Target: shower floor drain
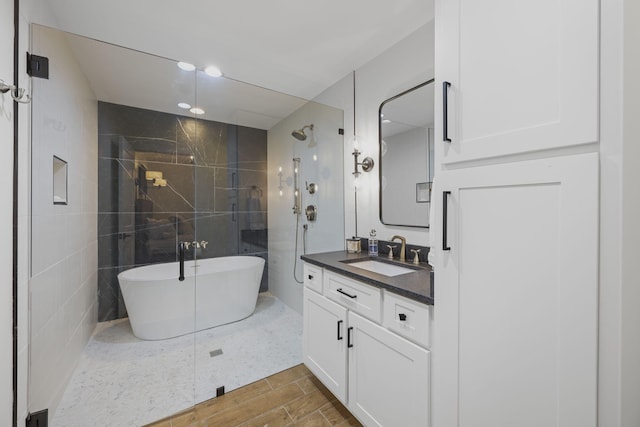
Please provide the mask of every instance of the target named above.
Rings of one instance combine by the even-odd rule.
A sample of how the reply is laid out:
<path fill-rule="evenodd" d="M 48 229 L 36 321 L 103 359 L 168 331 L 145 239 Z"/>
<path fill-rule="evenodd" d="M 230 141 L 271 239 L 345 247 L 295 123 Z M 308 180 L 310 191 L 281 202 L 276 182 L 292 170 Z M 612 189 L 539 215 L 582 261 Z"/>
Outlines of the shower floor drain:
<path fill-rule="evenodd" d="M 211 358 L 224 354 L 223 353 L 222 349 L 217 349 L 215 350 L 209 352 Z"/>

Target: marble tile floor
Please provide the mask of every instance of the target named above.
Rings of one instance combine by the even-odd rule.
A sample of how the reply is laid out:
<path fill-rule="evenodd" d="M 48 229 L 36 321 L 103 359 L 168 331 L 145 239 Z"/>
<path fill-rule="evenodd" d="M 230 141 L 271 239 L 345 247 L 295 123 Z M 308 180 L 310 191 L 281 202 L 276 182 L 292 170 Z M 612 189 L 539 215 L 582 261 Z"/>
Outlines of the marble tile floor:
<path fill-rule="evenodd" d="M 363 427 L 355 418 L 323 385 L 304 365 L 301 364 L 228 393 L 224 395 L 199 404 L 190 409 L 150 424 L 146 427 L 287 427 L 291 426 L 302 427 L 351 427 Z"/>
<path fill-rule="evenodd" d="M 140 426 L 171 415 L 214 397 L 218 387 L 224 386 L 226 393 L 301 363 L 302 359 L 302 317 L 266 291 L 259 295 L 256 309 L 253 315 L 243 320 L 196 333 L 161 341 L 146 341 L 137 339 L 132 333 L 127 318 L 98 324 L 65 391 L 64 395 L 50 423 L 54 427 L 83 427 L 90 425 L 105 427 Z"/>

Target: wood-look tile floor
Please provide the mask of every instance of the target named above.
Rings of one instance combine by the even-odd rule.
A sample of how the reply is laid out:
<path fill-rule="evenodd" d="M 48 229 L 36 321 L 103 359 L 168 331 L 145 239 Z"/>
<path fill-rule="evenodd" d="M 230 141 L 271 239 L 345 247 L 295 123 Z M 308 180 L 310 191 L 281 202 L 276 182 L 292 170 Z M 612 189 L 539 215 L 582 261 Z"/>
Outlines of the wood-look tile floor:
<path fill-rule="evenodd" d="M 319 427 L 324 426 L 363 426 L 348 411 L 320 382 L 303 364 L 294 367 L 248 385 L 229 392 L 224 395 L 199 404 L 191 409 L 148 425 L 147 427 L 264 427 L 297 426 Z"/>

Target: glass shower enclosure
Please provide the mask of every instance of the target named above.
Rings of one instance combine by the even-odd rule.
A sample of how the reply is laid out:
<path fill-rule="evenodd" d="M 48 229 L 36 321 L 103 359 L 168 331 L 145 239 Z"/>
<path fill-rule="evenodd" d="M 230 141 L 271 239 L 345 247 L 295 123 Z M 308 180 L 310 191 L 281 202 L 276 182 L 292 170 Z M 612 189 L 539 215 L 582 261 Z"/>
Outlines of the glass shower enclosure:
<path fill-rule="evenodd" d="M 295 359 L 271 357 L 280 363 L 265 368 L 265 354 L 274 348 L 253 345 L 264 332 L 243 333 L 239 322 L 200 333 L 171 334 L 165 339 L 139 339 L 130 323 L 132 303 L 125 300 L 117 275 L 142 268 L 168 266 L 170 273 L 146 273 L 146 277 L 174 280 L 176 289 L 186 290 L 186 301 L 147 282 L 140 286 L 150 292 L 149 318 L 180 316 L 198 330 L 197 307 L 206 300 L 200 268 L 207 259 L 243 255 L 267 259 L 267 151 L 268 129 L 308 103 L 304 100 L 228 79 L 210 77 L 201 71 L 180 69 L 175 61 L 104 43 L 38 25 L 32 25 L 32 53 L 50 58 L 50 79 L 33 81 L 31 168 L 31 225 L 29 409 L 35 411 L 48 407 L 51 425 L 79 425 L 101 416 L 106 425 L 142 425 L 170 415 L 213 397 L 220 388 L 232 389 L 295 364 Z M 277 323 L 292 324 L 290 311 L 269 294 L 259 295 L 252 323 L 258 328 L 269 310 L 278 309 Z M 184 268 L 192 280 L 180 281 L 180 242 L 184 244 Z M 268 288 L 266 269 L 258 278 L 260 291 Z M 280 340 L 281 347 L 298 345 L 295 340 Z"/>

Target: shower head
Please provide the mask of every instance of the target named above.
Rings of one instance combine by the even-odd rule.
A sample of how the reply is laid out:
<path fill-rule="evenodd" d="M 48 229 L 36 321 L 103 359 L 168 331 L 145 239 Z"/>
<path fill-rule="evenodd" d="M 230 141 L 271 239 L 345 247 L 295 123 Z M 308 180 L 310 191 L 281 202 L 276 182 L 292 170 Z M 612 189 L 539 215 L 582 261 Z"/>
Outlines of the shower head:
<path fill-rule="evenodd" d="M 301 141 L 302 141 L 306 140 L 307 136 L 304 131 L 304 129 L 309 128 L 312 132 L 315 125 L 311 124 L 310 125 L 306 125 L 302 128 L 298 130 L 295 130 L 292 132 L 292 136 L 297 139 Z"/>
<path fill-rule="evenodd" d="M 292 132 L 292 136 L 301 141 L 307 140 L 306 139 L 307 137 L 303 130 L 295 130 Z"/>

